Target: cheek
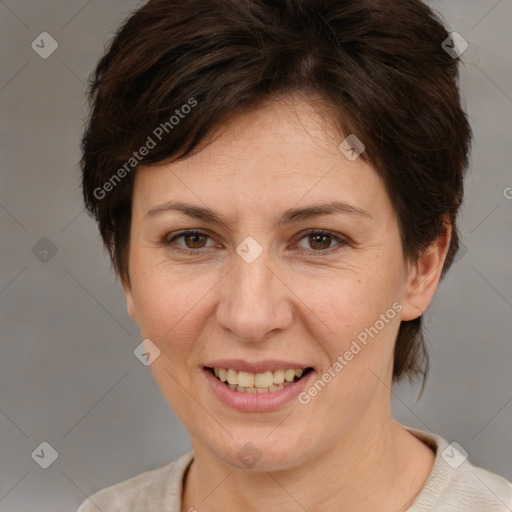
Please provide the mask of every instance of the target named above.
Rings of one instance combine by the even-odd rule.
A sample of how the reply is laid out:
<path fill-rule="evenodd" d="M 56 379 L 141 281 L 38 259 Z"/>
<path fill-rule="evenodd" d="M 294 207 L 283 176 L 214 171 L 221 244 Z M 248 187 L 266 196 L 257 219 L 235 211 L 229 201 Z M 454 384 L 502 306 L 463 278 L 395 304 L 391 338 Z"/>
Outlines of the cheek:
<path fill-rule="evenodd" d="M 291 287 L 299 296 L 307 298 L 301 306 L 301 317 L 307 319 L 305 323 L 327 357 L 320 379 L 326 382 L 329 390 L 325 396 L 328 400 L 332 409 L 345 417 L 355 417 L 362 412 L 387 377 L 389 366 L 393 360 L 394 344 L 400 323 L 397 280 L 393 278 L 396 269 L 387 267 L 387 273 L 375 265 L 370 273 L 368 266 L 350 275 L 336 274 L 326 280 L 306 280 L 302 277 Z"/>
<path fill-rule="evenodd" d="M 201 277 L 185 276 L 178 278 L 180 270 L 165 272 L 161 270 L 143 274 L 134 281 L 133 289 L 135 305 L 138 313 L 140 329 L 143 336 L 150 339 L 162 350 L 166 351 L 171 350 L 175 353 L 190 348 L 190 342 L 198 336 L 208 314 L 205 310 L 208 304 L 208 294 L 214 292 L 212 289 L 218 280 L 214 278 L 210 279 L 203 273 Z"/>
<path fill-rule="evenodd" d="M 387 393 L 387 389 L 383 388 L 382 382 L 387 381 L 389 369 L 393 361 L 394 345 L 400 322 L 399 313 L 401 306 L 397 299 L 396 287 L 391 278 L 382 279 L 380 274 L 362 276 L 348 280 L 340 279 L 322 287 L 311 283 L 303 288 L 308 291 L 306 304 L 302 309 L 303 314 L 308 314 L 310 326 L 316 325 L 319 330 L 315 336 L 328 358 L 318 379 L 326 383 L 326 391 L 321 391 L 330 411 L 325 413 L 326 417 L 333 413 L 345 418 L 348 423 L 363 415 L 376 393 Z M 317 390 L 309 388 L 314 395 Z"/>
<path fill-rule="evenodd" d="M 308 317 L 317 324 L 323 336 L 339 340 L 342 345 L 352 339 L 379 320 L 379 316 L 388 312 L 386 325 L 395 322 L 396 312 L 391 308 L 399 296 L 398 280 L 393 277 L 396 273 L 393 268 L 388 267 L 384 270 L 374 265 L 364 268 L 352 269 L 350 273 L 333 273 L 328 276 L 306 277 L 302 275 L 290 276 L 289 286 L 300 300 L 295 300 L 305 315 L 309 310 Z"/>

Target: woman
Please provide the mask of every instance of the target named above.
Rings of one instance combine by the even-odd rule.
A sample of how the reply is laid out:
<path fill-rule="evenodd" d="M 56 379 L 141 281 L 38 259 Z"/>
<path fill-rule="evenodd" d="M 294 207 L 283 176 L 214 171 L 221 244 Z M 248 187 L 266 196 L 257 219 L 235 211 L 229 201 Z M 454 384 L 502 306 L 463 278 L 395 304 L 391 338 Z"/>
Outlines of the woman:
<path fill-rule="evenodd" d="M 96 68 L 90 90 L 91 114 L 83 140 L 83 189 L 86 206 L 95 218 L 125 291 L 128 310 L 145 339 L 142 353 L 166 399 L 190 433 L 193 450 L 170 464 L 100 491 L 81 505 L 80 511 L 293 511 L 505 511 L 512 507 L 512 484 L 503 478 L 471 464 L 461 448 L 434 434 L 401 425 L 391 418 L 391 384 L 407 377 L 427 376 L 428 364 L 420 320 L 458 249 L 457 214 L 463 198 L 463 183 L 472 135 L 458 92 L 458 59 L 449 33 L 430 8 L 420 1 L 262 0 L 222 0 L 173 2 L 150 0 L 125 22 Z"/>

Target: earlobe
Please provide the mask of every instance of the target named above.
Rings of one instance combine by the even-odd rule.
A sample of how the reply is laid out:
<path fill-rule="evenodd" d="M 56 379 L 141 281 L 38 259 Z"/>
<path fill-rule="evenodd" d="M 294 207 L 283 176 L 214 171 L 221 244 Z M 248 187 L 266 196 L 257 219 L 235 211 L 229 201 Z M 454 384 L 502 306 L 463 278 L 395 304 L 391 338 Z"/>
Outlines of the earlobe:
<path fill-rule="evenodd" d="M 445 222 L 445 231 L 420 255 L 415 263 L 410 266 L 406 286 L 406 292 L 402 310 L 401 319 L 407 321 L 416 319 L 427 309 L 434 295 L 438 285 L 443 267 L 450 245 L 452 231 L 452 227 L 449 222 Z"/>

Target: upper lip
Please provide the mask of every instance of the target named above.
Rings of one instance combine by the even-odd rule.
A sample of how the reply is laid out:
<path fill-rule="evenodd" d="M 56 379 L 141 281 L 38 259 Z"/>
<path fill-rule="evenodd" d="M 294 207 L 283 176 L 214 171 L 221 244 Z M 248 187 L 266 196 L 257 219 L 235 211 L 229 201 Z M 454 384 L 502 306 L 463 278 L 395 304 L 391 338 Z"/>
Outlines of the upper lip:
<path fill-rule="evenodd" d="M 204 366 L 212 368 L 218 368 L 231 369 L 253 373 L 262 373 L 268 371 L 275 371 L 281 369 L 305 369 L 310 367 L 310 365 L 296 362 L 289 362 L 277 360 L 267 360 L 256 362 L 251 362 L 240 359 L 225 359 L 221 360 L 216 360 L 205 364 Z"/>

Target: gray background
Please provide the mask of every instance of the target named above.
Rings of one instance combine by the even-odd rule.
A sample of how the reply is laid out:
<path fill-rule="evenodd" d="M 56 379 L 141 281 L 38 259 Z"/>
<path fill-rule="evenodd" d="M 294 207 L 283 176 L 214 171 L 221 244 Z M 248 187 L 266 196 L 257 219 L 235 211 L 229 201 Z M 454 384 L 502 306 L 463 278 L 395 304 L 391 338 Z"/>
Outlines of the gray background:
<path fill-rule="evenodd" d="M 86 111 L 83 93 L 86 79 L 118 24 L 139 2 L 114 0 L 6 0 L 0 3 L 0 93 L 1 129 L 0 248 L 0 511 L 72 511 L 93 492 L 139 473 L 163 465 L 190 449 L 188 434 L 165 401 L 150 372 L 132 353 L 142 339 L 128 316 L 122 290 L 103 251 L 96 227 L 82 209 L 78 170 L 79 140 Z M 512 241 L 512 189 L 510 125 L 512 121 L 511 21 L 512 0 L 450 0 L 429 2 L 469 44 L 461 71 L 462 96 L 476 136 L 460 224 L 464 247 L 425 315 L 432 367 L 427 389 L 418 403 L 418 387 L 404 383 L 394 388 L 393 411 L 396 420 L 417 428 L 432 431 L 464 447 L 472 461 L 512 480 L 512 273 L 510 268 Z M 30 46 L 42 31 L 48 31 L 60 46 L 51 56 L 44 60 Z M 45 440 L 58 452 L 58 459 L 47 469 L 42 469 L 30 455 Z M 55 255 L 37 252 L 50 246 L 40 238 L 46 237 L 58 248 Z"/>

